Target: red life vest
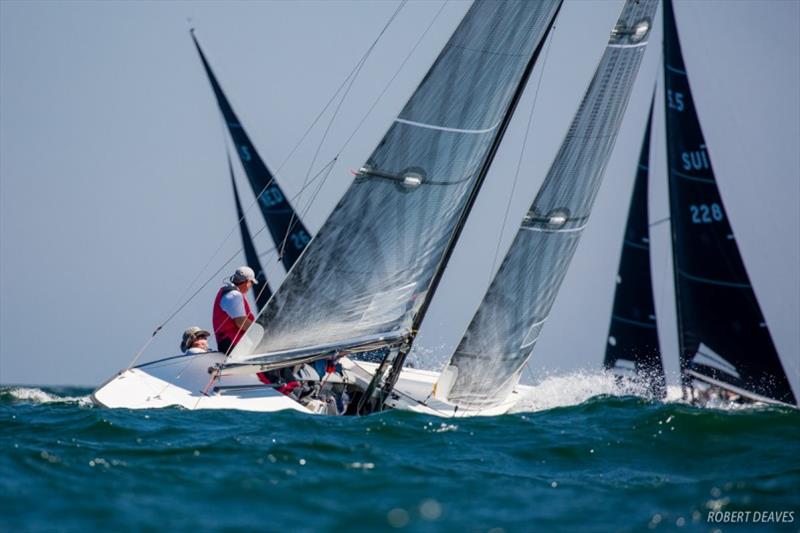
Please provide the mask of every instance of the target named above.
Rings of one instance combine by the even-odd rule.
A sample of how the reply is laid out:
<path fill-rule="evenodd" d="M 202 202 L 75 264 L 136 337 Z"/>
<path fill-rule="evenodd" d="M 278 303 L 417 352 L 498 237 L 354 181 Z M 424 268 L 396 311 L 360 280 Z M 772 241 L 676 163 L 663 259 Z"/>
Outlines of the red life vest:
<path fill-rule="evenodd" d="M 243 335 L 244 331 L 239 328 L 234 321 L 221 307 L 221 300 L 224 295 L 230 291 L 239 289 L 235 287 L 224 286 L 219 291 L 215 298 L 212 316 L 212 322 L 215 336 L 218 344 L 226 340 L 231 341 L 231 347 L 235 345 Z M 243 293 L 242 296 L 246 317 L 253 322 L 255 318 L 250 309 L 249 302 Z"/>

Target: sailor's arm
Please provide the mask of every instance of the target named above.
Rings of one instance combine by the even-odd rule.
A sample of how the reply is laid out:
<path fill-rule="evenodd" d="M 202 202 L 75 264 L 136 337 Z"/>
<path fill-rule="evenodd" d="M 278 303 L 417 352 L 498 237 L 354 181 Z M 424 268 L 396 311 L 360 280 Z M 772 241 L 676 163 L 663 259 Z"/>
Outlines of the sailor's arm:
<path fill-rule="evenodd" d="M 232 319 L 235 324 L 241 331 L 246 331 L 254 321 L 249 320 L 246 316 L 241 316 Z"/>

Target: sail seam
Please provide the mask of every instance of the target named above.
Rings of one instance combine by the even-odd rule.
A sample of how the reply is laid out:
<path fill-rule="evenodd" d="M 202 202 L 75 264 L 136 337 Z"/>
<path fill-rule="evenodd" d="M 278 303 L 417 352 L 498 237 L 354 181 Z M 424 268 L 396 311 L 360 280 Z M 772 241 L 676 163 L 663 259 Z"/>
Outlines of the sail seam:
<path fill-rule="evenodd" d="M 557 229 L 552 229 L 542 228 L 531 226 L 521 226 L 520 229 L 522 230 L 542 232 L 550 233 L 569 232 L 575 232 L 582 231 L 586 226 L 586 224 L 575 228 Z"/>
<path fill-rule="evenodd" d="M 623 241 L 626 245 L 644 250 L 649 250 L 649 246 L 633 242 L 626 239 Z"/>
<path fill-rule="evenodd" d="M 709 279 L 691 275 L 679 269 L 679 274 L 684 277 L 691 280 L 705 283 L 738 288 L 751 288 L 751 285 L 746 283 L 731 282 L 718 280 Z"/>
<path fill-rule="evenodd" d="M 635 44 L 608 44 L 607 47 L 612 48 L 637 48 L 646 46 L 648 44 L 648 40 L 643 42 Z"/>
<path fill-rule="evenodd" d="M 657 326 L 654 324 L 647 323 L 631 319 L 621 317 L 617 315 L 612 315 L 613 319 L 621 322 L 648 328 L 655 329 Z"/>
<path fill-rule="evenodd" d="M 683 174 L 675 170 L 672 170 L 671 173 L 681 178 L 689 180 L 694 181 L 711 184 L 715 184 L 715 180 L 708 178 L 696 177 Z"/>
<path fill-rule="evenodd" d="M 687 75 L 686 71 L 679 69 L 676 68 L 669 65 L 665 65 L 667 69 L 668 70 L 672 72 L 686 76 Z"/>
<path fill-rule="evenodd" d="M 487 133 L 493 131 L 499 126 L 500 122 L 489 128 L 483 129 L 469 129 L 453 128 L 429 124 L 398 118 L 394 120 L 400 123 L 423 128 L 455 133 L 478 134 Z"/>

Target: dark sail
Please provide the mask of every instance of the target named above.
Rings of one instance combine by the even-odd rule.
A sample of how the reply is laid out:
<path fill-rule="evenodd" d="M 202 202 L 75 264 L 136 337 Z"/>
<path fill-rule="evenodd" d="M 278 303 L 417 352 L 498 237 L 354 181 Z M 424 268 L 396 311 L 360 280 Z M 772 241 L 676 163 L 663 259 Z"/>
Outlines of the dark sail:
<path fill-rule="evenodd" d="M 243 252 L 245 256 L 246 264 L 252 268 L 256 273 L 256 277 L 258 284 L 252 287 L 253 294 L 257 308 L 260 311 L 272 295 L 272 293 L 268 283 L 250 233 L 241 204 L 235 180 L 234 171 L 230 157 L 228 154 L 228 163 L 238 219 L 243 246 Z"/>
<path fill-rule="evenodd" d="M 282 261 L 287 271 L 291 268 L 311 238 L 309 233 L 261 158 L 238 119 L 215 77 L 192 30 L 192 37 L 200 57 L 241 162 L 254 193 L 258 197 L 259 205 L 269 231 L 281 256 Z"/>
<path fill-rule="evenodd" d="M 653 103 L 649 114 L 628 215 L 617 277 L 616 289 L 604 363 L 604 367 L 626 377 L 630 377 L 646 385 L 651 396 L 662 398 L 666 396 L 665 376 L 660 351 L 651 278 L 648 203 L 648 167 Z"/>
<path fill-rule="evenodd" d="M 682 384 L 686 394 L 696 379 L 738 392 L 792 404 L 796 402 L 745 268 L 722 201 L 691 93 L 679 42 L 671 0 L 664 0 L 664 58 L 667 152 L 673 244 L 673 254 Z"/>

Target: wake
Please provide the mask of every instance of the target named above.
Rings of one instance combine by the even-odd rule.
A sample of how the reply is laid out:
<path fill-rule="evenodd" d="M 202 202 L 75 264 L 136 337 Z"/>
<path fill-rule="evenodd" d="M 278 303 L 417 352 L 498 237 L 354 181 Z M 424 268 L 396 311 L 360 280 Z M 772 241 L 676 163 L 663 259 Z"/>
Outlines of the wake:
<path fill-rule="evenodd" d="M 53 392 L 49 392 L 41 388 L 33 387 L 13 386 L 15 387 L 0 387 L 0 399 L 8 400 L 12 403 L 47 404 L 55 403 L 68 404 L 72 404 L 84 407 L 93 405 L 89 395 L 77 396 L 64 395 Z"/>

